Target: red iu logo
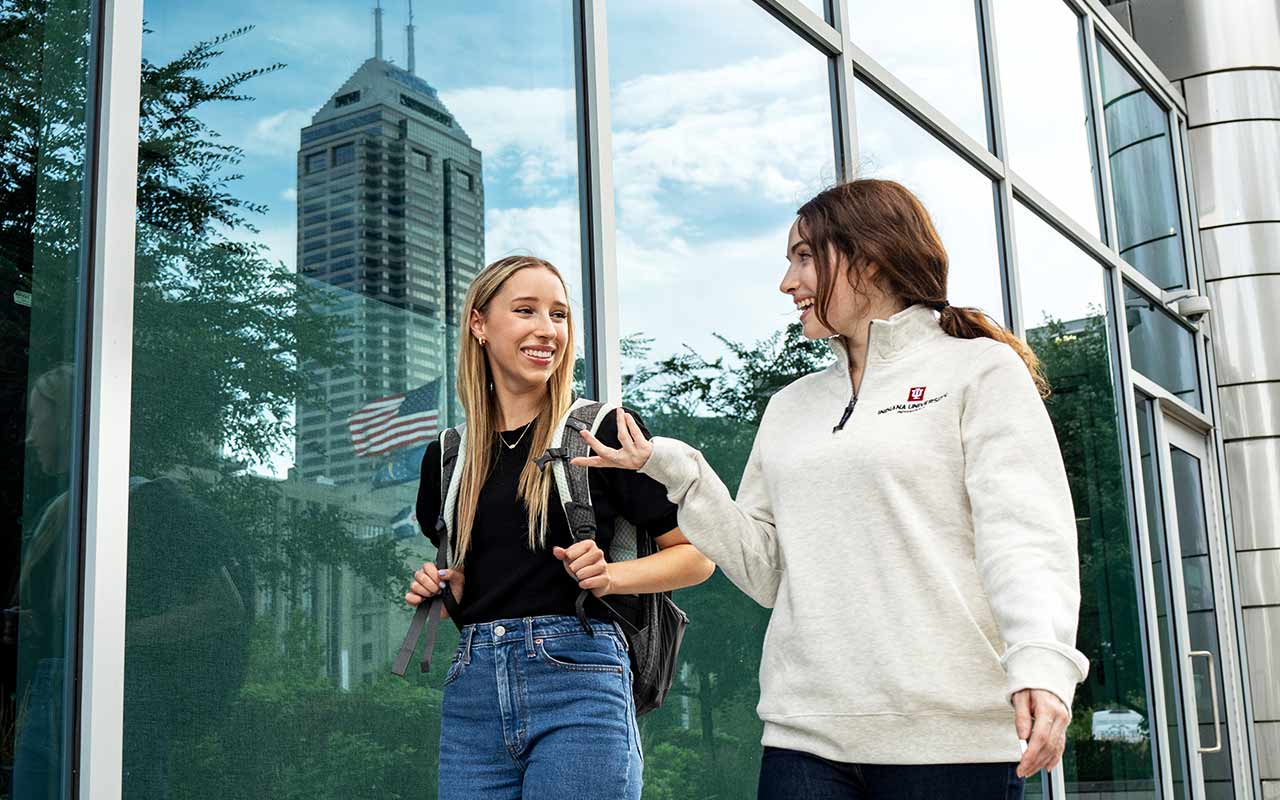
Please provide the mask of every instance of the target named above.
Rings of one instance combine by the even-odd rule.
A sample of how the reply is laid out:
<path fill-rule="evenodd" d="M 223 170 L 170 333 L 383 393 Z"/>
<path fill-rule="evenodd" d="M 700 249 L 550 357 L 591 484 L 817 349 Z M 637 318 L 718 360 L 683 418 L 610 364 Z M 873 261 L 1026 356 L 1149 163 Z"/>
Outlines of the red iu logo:
<path fill-rule="evenodd" d="M 909 393 L 908 402 L 920 402 L 924 400 L 926 389 L 928 387 L 916 387 L 910 388 Z"/>

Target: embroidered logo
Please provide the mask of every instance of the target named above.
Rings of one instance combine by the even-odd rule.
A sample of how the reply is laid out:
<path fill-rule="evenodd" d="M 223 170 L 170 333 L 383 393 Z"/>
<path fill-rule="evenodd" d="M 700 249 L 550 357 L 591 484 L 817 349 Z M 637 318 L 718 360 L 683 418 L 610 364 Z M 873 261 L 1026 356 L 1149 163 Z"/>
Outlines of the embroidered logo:
<path fill-rule="evenodd" d="M 878 416 L 888 413 L 908 414 L 916 412 L 929 407 L 948 398 L 949 394 L 945 392 L 926 399 L 926 393 L 927 387 L 909 387 L 907 402 L 892 405 L 877 411 Z"/>

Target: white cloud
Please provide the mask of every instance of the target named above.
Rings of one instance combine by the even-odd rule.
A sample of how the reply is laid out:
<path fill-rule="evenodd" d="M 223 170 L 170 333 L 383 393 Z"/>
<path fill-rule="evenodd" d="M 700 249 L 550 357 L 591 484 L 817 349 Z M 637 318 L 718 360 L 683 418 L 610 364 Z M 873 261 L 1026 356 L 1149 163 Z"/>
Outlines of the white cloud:
<path fill-rule="evenodd" d="M 580 270 L 580 234 L 578 205 L 576 199 L 571 202 L 566 201 L 558 205 L 503 209 L 491 208 L 486 211 L 486 260 L 491 261 L 513 254 L 529 254 L 550 261 L 564 273 L 567 281 L 577 283 Z"/>
<path fill-rule="evenodd" d="M 255 155 L 282 156 L 295 154 L 299 147 L 299 131 L 311 123 L 312 111 L 294 108 L 282 110 L 259 119 L 250 123 L 244 139 L 240 144 L 247 152 Z"/>
<path fill-rule="evenodd" d="M 281 199 L 289 203 L 296 203 L 297 199 L 297 190 L 293 186 L 282 191 L 280 194 Z"/>
<path fill-rule="evenodd" d="M 647 246 L 620 231 L 618 240 L 620 327 L 624 335 L 641 332 L 654 339 L 653 354 L 657 359 L 681 350 L 687 345 L 705 356 L 713 356 L 724 350 L 713 334 L 750 342 L 777 332 L 795 319 L 791 302 L 777 289 L 785 270 L 784 255 L 789 218 L 768 231 L 692 243 L 678 240 Z"/>
<path fill-rule="evenodd" d="M 572 89 L 547 88 L 525 89 L 496 86 L 440 92 L 441 99 L 472 138 L 473 145 L 483 153 L 488 165 L 496 164 L 513 169 L 521 190 L 532 193 L 545 185 L 577 175 L 575 99 Z"/>
<path fill-rule="evenodd" d="M 296 268 L 297 237 L 296 224 L 279 225 L 263 227 L 257 235 L 248 238 L 253 241 L 266 245 L 268 252 L 264 255 L 273 261 L 282 261 L 291 271 Z"/>

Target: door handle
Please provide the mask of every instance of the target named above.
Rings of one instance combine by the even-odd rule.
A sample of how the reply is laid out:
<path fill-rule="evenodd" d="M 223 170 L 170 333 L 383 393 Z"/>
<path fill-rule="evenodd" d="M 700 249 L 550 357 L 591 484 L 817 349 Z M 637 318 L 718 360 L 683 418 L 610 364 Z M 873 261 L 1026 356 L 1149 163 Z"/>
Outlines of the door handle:
<path fill-rule="evenodd" d="M 1213 714 L 1213 721 L 1215 733 L 1215 746 L 1211 748 L 1198 747 L 1197 752 L 1203 754 L 1220 752 L 1222 748 L 1222 740 L 1220 722 L 1220 712 L 1215 661 L 1214 654 L 1208 651 L 1192 651 L 1188 653 L 1189 661 L 1197 657 L 1204 657 L 1208 662 Z"/>

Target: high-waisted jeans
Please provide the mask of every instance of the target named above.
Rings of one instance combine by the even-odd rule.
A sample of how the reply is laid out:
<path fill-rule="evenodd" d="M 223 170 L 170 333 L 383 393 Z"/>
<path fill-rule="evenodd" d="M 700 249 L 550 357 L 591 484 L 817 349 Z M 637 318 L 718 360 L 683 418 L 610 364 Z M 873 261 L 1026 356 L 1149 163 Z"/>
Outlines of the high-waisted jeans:
<path fill-rule="evenodd" d="M 588 635 L 574 616 L 538 616 L 465 625 L 445 679 L 439 764 L 439 797 L 443 800 L 567 800 L 639 800 L 642 786 L 642 756 L 631 688 L 632 677 L 626 642 L 617 624 L 590 619 L 594 636 Z"/>

